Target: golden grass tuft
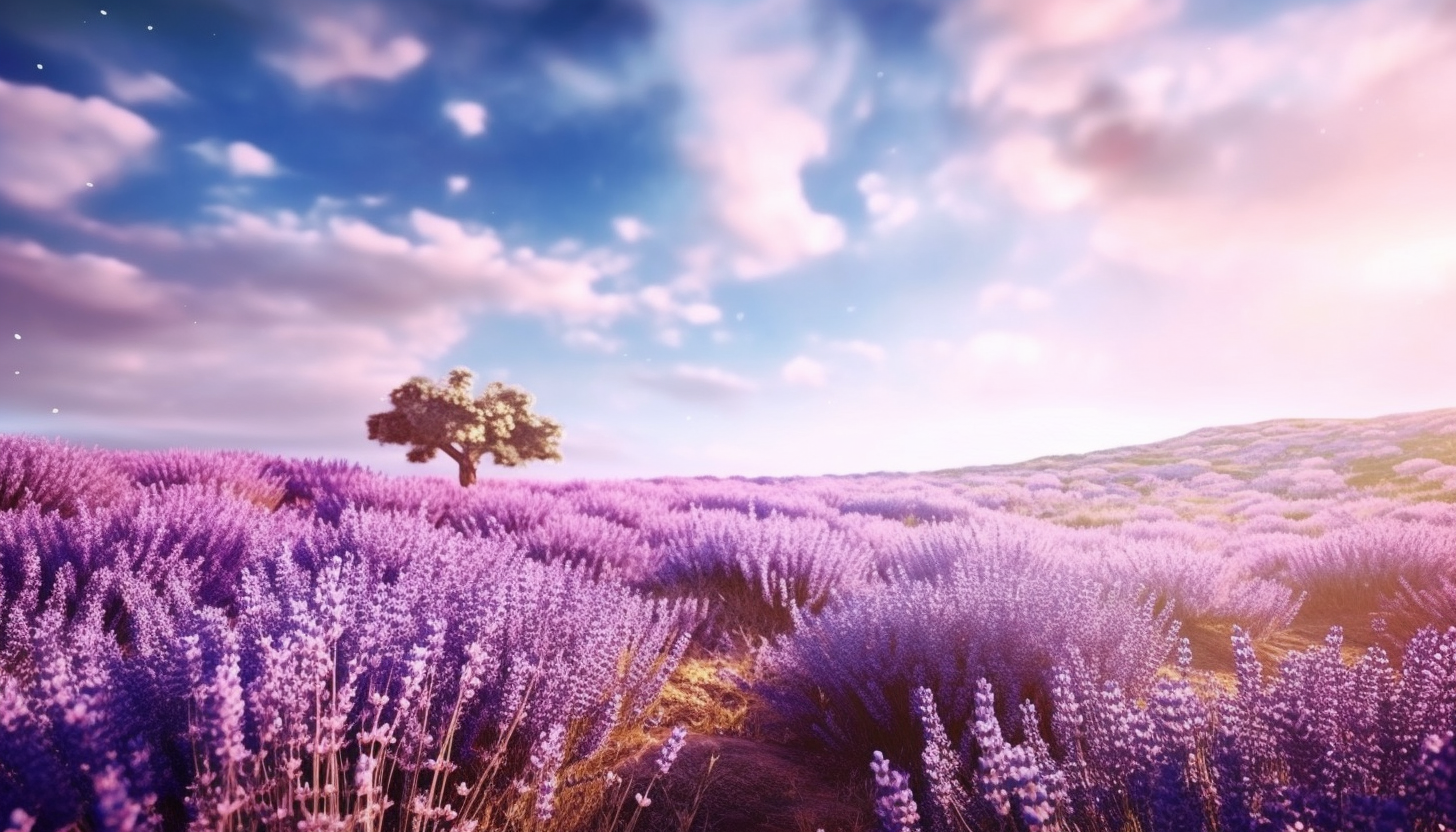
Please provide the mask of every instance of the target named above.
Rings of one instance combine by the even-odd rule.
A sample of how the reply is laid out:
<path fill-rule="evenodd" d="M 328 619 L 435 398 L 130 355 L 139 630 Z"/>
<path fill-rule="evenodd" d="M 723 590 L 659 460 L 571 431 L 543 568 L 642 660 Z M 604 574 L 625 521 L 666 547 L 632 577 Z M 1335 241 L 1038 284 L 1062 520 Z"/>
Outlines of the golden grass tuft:
<path fill-rule="evenodd" d="M 723 670 L 745 680 L 751 672 L 751 659 L 716 655 L 686 656 L 664 686 L 654 710 L 663 726 L 685 725 L 692 734 L 734 734 L 743 732 L 752 702 L 751 694 L 743 690 L 730 678 L 724 678 Z"/>

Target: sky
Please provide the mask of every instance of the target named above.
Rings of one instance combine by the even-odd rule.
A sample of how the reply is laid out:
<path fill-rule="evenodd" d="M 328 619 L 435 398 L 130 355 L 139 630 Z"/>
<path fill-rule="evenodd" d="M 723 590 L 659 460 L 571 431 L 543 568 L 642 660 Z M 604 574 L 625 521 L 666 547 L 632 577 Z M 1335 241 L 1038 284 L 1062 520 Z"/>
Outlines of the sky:
<path fill-rule="evenodd" d="M 408 464 L 404 447 L 368 441 L 365 422 L 408 377 L 442 378 L 456 365 L 529 391 L 534 411 L 563 425 L 562 460 L 509 468 L 482 463 L 481 476 L 550 480 L 690 476 L 788 476 L 938 470 L 1155 441 L 1204 427 L 1280 418 L 1359 418 L 1456 404 L 1456 0 L 348 0 L 8 0 L 0 17 L 0 430 L 115 448 L 247 449 L 286 456 L 344 458 L 390 473 L 454 477 L 450 460 Z"/>

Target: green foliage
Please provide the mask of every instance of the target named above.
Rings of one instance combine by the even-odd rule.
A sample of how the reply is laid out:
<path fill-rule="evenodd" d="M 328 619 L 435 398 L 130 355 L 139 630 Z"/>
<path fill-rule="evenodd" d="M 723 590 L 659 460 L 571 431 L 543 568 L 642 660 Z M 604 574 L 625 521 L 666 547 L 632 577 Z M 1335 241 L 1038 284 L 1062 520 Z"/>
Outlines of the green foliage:
<path fill-rule="evenodd" d="M 1402 452 L 1398 455 L 1357 459 L 1351 464 L 1351 475 L 1346 478 L 1347 485 L 1357 488 L 1377 488 L 1381 486 L 1392 486 L 1404 492 L 1424 484 L 1415 477 L 1398 475 L 1394 471 L 1395 466 L 1410 459 L 1421 458 L 1434 459 L 1447 464 L 1456 464 L 1456 435 L 1423 433 L 1396 443 Z M 1424 499 L 1449 501 L 1449 497 L 1432 495 Z"/>
<path fill-rule="evenodd" d="M 452 369 L 442 385 L 422 376 L 415 376 L 391 392 L 392 411 L 370 415 L 367 420 L 368 438 L 386 444 L 411 445 L 406 458 L 411 462 L 426 463 L 441 450 L 460 466 L 460 482 L 467 486 L 475 481 L 475 469 L 480 459 L 489 452 L 496 464 L 513 467 L 532 460 L 562 460 L 558 447 L 563 428 L 555 421 L 529 412 L 534 400 L 524 389 L 492 381 L 480 396 L 472 399 L 474 374 L 464 366 Z"/>

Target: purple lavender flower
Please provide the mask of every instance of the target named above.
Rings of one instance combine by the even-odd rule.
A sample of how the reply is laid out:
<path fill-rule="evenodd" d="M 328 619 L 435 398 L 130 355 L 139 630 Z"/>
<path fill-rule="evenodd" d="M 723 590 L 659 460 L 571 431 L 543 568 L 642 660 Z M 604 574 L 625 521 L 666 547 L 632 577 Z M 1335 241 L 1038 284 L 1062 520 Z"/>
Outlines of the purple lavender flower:
<path fill-rule="evenodd" d="M 687 735 L 687 729 L 681 725 L 672 729 L 671 733 L 662 746 L 657 757 L 656 764 L 659 774 L 664 775 L 668 774 L 679 753 L 685 744 Z"/>
<path fill-rule="evenodd" d="M 907 773 L 893 767 L 880 751 L 875 751 L 870 766 L 875 778 L 876 788 L 874 803 L 876 813 L 880 820 L 882 832 L 919 832 L 919 816 Z"/>

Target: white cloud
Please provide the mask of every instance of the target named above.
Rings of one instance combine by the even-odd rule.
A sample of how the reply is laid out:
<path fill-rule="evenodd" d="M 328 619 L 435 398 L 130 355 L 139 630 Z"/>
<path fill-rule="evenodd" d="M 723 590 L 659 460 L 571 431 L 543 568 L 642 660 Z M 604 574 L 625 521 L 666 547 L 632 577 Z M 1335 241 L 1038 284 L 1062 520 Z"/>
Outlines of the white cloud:
<path fill-rule="evenodd" d="M 757 390 L 757 385 L 747 379 L 719 368 L 680 364 L 665 373 L 640 372 L 635 376 L 639 383 L 658 389 L 680 399 L 696 402 L 728 402 L 736 400 Z"/>
<path fill-rule="evenodd" d="M 636 217 L 628 216 L 619 216 L 612 219 L 612 223 L 614 230 L 621 239 L 628 243 L 636 243 L 652 233 L 651 229 Z"/>
<path fill-rule="evenodd" d="M 419 66 L 430 52 L 425 44 L 411 35 L 377 36 L 383 25 L 379 9 L 375 7 L 354 7 L 352 19 L 333 17 L 314 17 L 301 24 L 303 44 L 296 49 L 266 53 L 262 58 L 265 63 L 285 73 L 304 89 L 313 89 L 342 79 L 363 78 L 388 81 L 396 79 Z"/>
<path fill-rule="evenodd" d="M 186 94 L 167 78 L 154 72 L 146 72 L 139 74 L 131 74 L 112 68 L 103 71 L 104 82 L 113 97 L 126 104 L 175 103 L 187 98 Z"/>
<path fill-rule="evenodd" d="M 466 316 L 484 313 L 541 316 L 566 325 L 567 343 L 597 350 L 612 345 L 599 329 L 635 307 L 630 297 L 596 291 L 598 251 L 561 259 L 507 248 L 492 231 L 419 210 L 409 214 L 410 229 L 403 235 L 344 214 L 337 200 L 317 200 L 309 213 L 250 213 L 228 206 L 211 206 L 216 222 L 189 226 L 187 234 L 161 238 L 153 228 L 108 227 L 109 249 L 136 252 L 135 257 L 59 252 L 29 240 L 0 240 L 0 308 L 26 322 L 26 341 L 45 348 L 28 353 L 25 375 L 15 377 L 0 408 L 12 416 L 25 408 L 60 401 L 73 424 L 89 423 L 119 435 L 161 430 L 179 444 L 218 438 L 231 448 L 282 436 L 301 447 L 338 448 L 340 435 L 361 440 L 360 415 L 378 409 L 379 396 L 412 375 L 424 374 L 468 334 Z M 733 378 L 682 375 L 692 393 L 694 383 L 733 390 Z M 160 266 L 145 265 L 147 258 L 161 251 Z"/>
<path fill-rule="evenodd" d="M 792 359 L 781 368 L 781 376 L 787 383 L 797 386 L 805 386 L 822 387 L 827 384 L 827 371 L 823 364 L 811 358 L 801 355 Z"/>
<path fill-rule="evenodd" d="M 623 345 L 620 340 L 607 337 L 596 331 L 578 328 L 569 330 L 565 333 L 564 341 L 567 345 L 591 350 L 604 353 L 613 353 L 619 351 Z"/>
<path fill-rule="evenodd" d="M 712 304 L 698 302 L 685 305 L 681 309 L 681 317 L 690 323 L 697 325 L 705 325 L 718 322 L 722 317 L 721 310 Z"/>
<path fill-rule="evenodd" d="M 885 176 L 877 172 L 871 171 L 862 175 L 857 182 L 857 187 L 865 199 L 866 209 L 873 221 L 875 232 L 884 233 L 906 224 L 915 218 L 920 206 L 914 197 L 892 194 Z"/>
<path fill-rule="evenodd" d="M 592 286 L 603 277 L 598 252 L 585 252 L 574 258 L 543 257 L 526 247 L 508 251 L 493 229 L 464 226 L 460 221 L 416 208 L 408 213 L 408 224 L 420 242 L 382 230 L 359 218 L 319 213 L 302 216 L 282 210 L 267 217 L 226 206 L 213 206 L 210 211 L 223 222 L 194 230 L 193 237 L 216 256 L 225 256 L 239 268 L 283 276 L 290 273 L 288 252 L 305 245 L 319 252 L 306 282 L 280 284 L 280 289 L 320 296 L 323 303 L 341 303 L 355 309 L 405 309 L 423 302 L 438 302 L 452 309 L 489 308 L 502 312 L 559 317 L 569 321 L 608 321 L 634 308 L 629 296 L 597 293 Z M 412 281 L 400 282 L 397 275 L 411 273 Z"/>
<path fill-rule="evenodd" d="M 861 340 L 851 340 L 849 341 L 832 341 L 827 344 L 830 348 L 862 357 L 876 364 L 882 364 L 886 359 L 886 351 L 882 346 Z"/>
<path fill-rule="evenodd" d="M 951 217 L 968 224 L 978 224 L 988 220 L 989 212 L 976 195 L 987 190 L 986 183 L 987 178 L 982 172 L 983 165 L 979 153 L 964 151 L 952 155 L 942 161 L 928 177 L 928 183 L 935 207 Z"/>
<path fill-rule="evenodd" d="M 277 175 L 279 169 L 273 157 L 250 143 L 238 141 L 225 145 L 215 140 L 203 140 L 187 147 L 209 163 L 226 168 L 233 176 L 245 176 L 264 177 Z"/>
<path fill-rule="evenodd" d="M 463 192 L 468 189 L 470 182 L 468 177 L 461 175 L 451 175 L 446 181 L 448 191 L 452 194 L 457 194 Z"/>
<path fill-rule="evenodd" d="M 683 303 L 674 298 L 672 288 L 661 285 L 652 285 L 639 290 L 637 296 L 646 307 L 657 313 L 660 321 L 664 322 L 680 320 L 696 325 L 705 325 L 718 322 L 723 318 L 720 308 L 705 302 L 695 302 Z"/>
<path fill-rule="evenodd" d="M 807 201 L 800 176 L 805 165 L 828 154 L 828 115 L 847 84 L 856 46 L 848 26 L 825 27 L 805 0 L 760 0 L 748 4 L 721 5 L 710 2 L 660 2 L 665 41 L 687 97 L 680 143 L 688 163 L 702 174 L 711 215 L 733 245 L 733 268 L 741 278 L 764 278 L 843 247 L 846 237 L 840 220 L 815 210 Z"/>
<path fill-rule="evenodd" d="M 98 96 L 82 99 L 41 86 L 15 85 L 0 79 L 0 196 L 25 209 L 50 210 L 66 207 L 76 195 L 88 191 L 87 182 L 100 185 L 118 178 L 127 169 L 145 161 L 146 153 L 160 135 L 145 119 Z"/>
<path fill-rule="evenodd" d="M 1021 333 L 1002 331 L 991 331 L 975 335 L 965 346 L 965 353 L 976 363 L 987 367 L 1006 364 L 1024 366 L 1034 365 L 1042 360 L 1044 349 L 1042 343 L 1034 337 Z"/>
<path fill-rule="evenodd" d="M 990 153 L 991 171 L 1019 202 L 1037 211 L 1060 212 L 1076 207 L 1091 197 L 1095 189 L 1092 178 L 1064 161 L 1052 141 L 1043 136 L 1029 133 L 1019 133 L 997 140 Z"/>
<path fill-rule="evenodd" d="M 443 107 L 445 116 L 455 123 L 462 135 L 469 137 L 483 134 L 486 130 L 488 115 L 486 108 L 480 103 L 469 101 L 450 101 Z"/>
<path fill-rule="evenodd" d="M 542 66 L 547 76 L 559 87 L 569 92 L 574 99 L 589 106 L 599 108 L 613 105 L 623 97 L 624 91 L 619 83 L 610 77 L 560 55 L 551 54 L 542 58 Z"/>

